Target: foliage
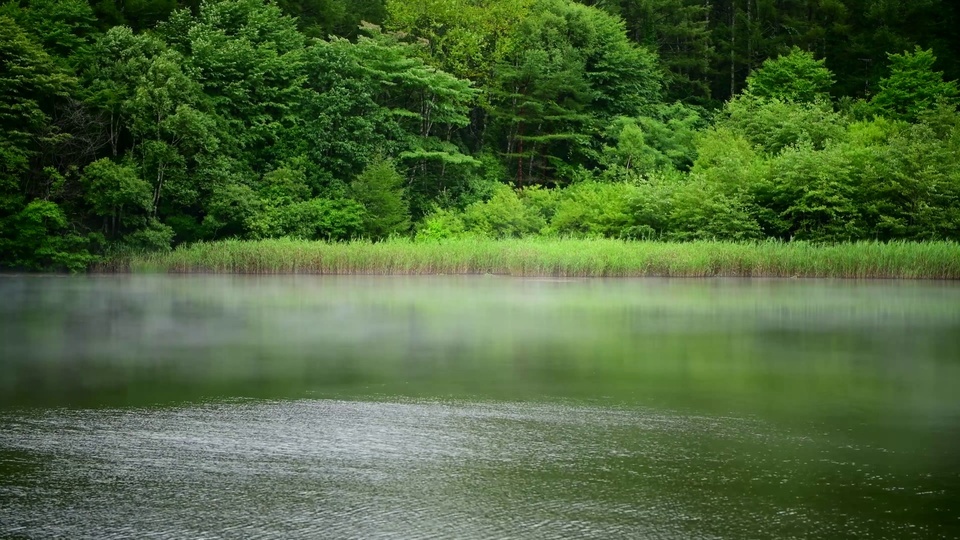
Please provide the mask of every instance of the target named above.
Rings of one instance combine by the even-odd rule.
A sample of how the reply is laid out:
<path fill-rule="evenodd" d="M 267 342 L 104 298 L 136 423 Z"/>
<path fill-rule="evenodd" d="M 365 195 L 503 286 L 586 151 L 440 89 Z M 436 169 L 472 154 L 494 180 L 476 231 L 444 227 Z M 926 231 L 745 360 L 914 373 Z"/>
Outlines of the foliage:
<path fill-rule="evenodd" d="M 709 79 L 714 51 L 709 28 L 710 16 L 710 4 L 697 0 L 617 0 L 613 1 L 595 2 L 599 6 L 624 18 L 627 34 L 632 40 L 657 52 L 664 68 L 664 86 L 669 101 L 678 100 L 687 103 L 704 103 L 710 96 Z"/>
<path fill-rule="evenodd" d="M 871 103 L 879 113 L 895 118 L 911 121 L 917 120 L 921 113 L 934 107 L 940 102 L 955 105 L 960 92 L 955 81 L 944 81 L 942 72 L 934 71 L 933 67 L 936 59 L 931 49 L 923 50 L 918 45 L 913 52 L 907 51 L 901 54 L 889 54 L 890 70 L 889 76 L 880 81 L 880 91 L 872 98 Z"/>
<path fill-rule="evenodd" d="M 762 237 L 760 227 L 752 211 L 749 199 L 741 190 L 731 189 L 721 184 L 694 177 L 691 181 L 679 186 L 673 194 L 671 203 L 670 222 L 671 226 L 668 238 L 685 241 L 692 240 L 734 240 L 738 241 L 758 239 Z"/>
<path fill-rule="evenodd" d="M 767 154 L 775 154 L 790 146 L 802 143 L 808 143 L 815 148 L 822 149 L 831 141 L 843 137 L 845 118 L 834 111 L 830 102 L 818 101 L 807 103 L 760 98 L 747 94 L 731 100 L 725 108 L 725 116 L 717 124 L 726 128 L 741 136 Z"/>
<path fill-rule="evenodd" d="M 112 236 L 125 229 L 131 219 L 144 215 L 153 209 L 153 195 L 151 185 L 140 178 L 135 168 L 129 164 L 118 164 L 106 158 L 102 158 L 87 166 L 84 171 L 82 180 L 86 187 L 86 199 L 90 206 L 94 215 L 104 218 L 103 226 L 105 235 Z"/>
<path fill-rule="evenodd" d="M 622 237 L 631 223 L 630 200 L 635 188 L 626 183 L 616 183 L 582 182 L 564 190 L 555 213 L 551 221 L 551 229 L 562 235 L 569 236 L 600 237 Z"/>
<path fill-rule="evenodd" d="M 394 234 L 402 234 L 410 228 L 410 215 L 409 206 L 404 193 L 404 178 L 397 172 L 393 162 L 382 160 L 370 164 L 352 183 L 350 192 L 354 199 L 364 207 L 363 230 L 365 236 L 374 239 L 381 239 Z"/>
<path fill-rule="evenodd" d="M 0 3 L 0 268 L 79 271 L 106 253 L 176 249 L 184 243 L 293 237 L 339 241 L 414 236 L 428 244 L 483 238 L 590 237 L 692 241 L 803 240 L 812 243 L 960 239 L 960 115 L 957 111 L 960 59 L 953 34 L 960 12 L 943 0 L 907 3 L 842 0 L 823 2 L 652 0 L 134 0 L 119 2 L 71 0 L 7 0 Z"/>
<path fill-rule="evenodd" d="M 4 265 L 12 268 L 32 270 L 60 270 L 79 271 L 84 269 L 98 258 L 89 254 L 89 245 L 96 237 L 85 237 L 72 230 L 63 209 L 53 202 L 40 200 L 34 200 L 29 203 L 18 213 L 0 222 L 0 249 L 4 254 Z"/>
<path fill-rule="evenodd" d="M 829 96 L 829 90 L 834 82 L 833 74 L 825 66 L 825 60 L 816 60 L 812 53 L 793 47 L 789 54 L 764 61 L 763 65 L 747 77 L 747 90 L 751 95 L 762 98 L 769 98 L 791 102 L 812 102 L 826 100 Z"/>
<path fill-rule="evenodd" d="M 495 191 L 493 195 L 488 201 L 474 203 L 467 207 L 463 214 L 463 221 L 467 230 L 480 235 L 495 238 L 521 237 L 538 233 L 546 227 L 547 223 L 546 219 L 533 208 L 525 204 L 518 192 L 505 185 L 500 185 Z"/>
<path fill-rule="evenodd" d="M 266 238 L 287 236 L 309 240 L 321 239 L 326 240 L 343 240 L 359 236 L 363 228 L 364 209 L 360 204 L 350 199 L 334 199 L 313 198 L 308 200 L 275 207 L 270 206 L 252 218 L 249 226 L 252 238 Z"/>
<path fill-rule="evenodd" d="M 449 238 L 456 238 L 462 236 L 466 229 L 463 219 L 459 213 L 451 210 L 438 207 L 426 215 L 417 227 L 416 238 L 419 241 L 437 241 Z"/>
<path fill-rule="evenodd" d="M 520 23 L 510 49 L 496 68 L 497 75 L 491 86 L 491 114 L 496 121 L 494 132 L 505 138 L 504 155 L 515 172 L 518 187 L 526 183 L 570 179 L 565 171 L 596 164 L 598 125 L 618 116 L 634 117 L 648 110 L 660 99 L 661 77 L 654 53 L 627 41 L 622 21 L 598 10 L 564 0 L 538 0 L 531 8 L 531 14 Z"/>

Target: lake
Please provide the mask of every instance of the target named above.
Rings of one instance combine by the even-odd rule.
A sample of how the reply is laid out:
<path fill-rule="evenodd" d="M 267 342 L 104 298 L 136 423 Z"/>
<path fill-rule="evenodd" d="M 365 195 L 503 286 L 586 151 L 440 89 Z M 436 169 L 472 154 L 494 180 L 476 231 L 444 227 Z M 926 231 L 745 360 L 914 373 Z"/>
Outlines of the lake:
<path fill-rule="evenodd" d="M 733 279 L 525 279 L 489 276 L 0 276 L 0 538 L 450 538 L 467 539 L 960 538 L 960 284 L 951 282 Z"/>

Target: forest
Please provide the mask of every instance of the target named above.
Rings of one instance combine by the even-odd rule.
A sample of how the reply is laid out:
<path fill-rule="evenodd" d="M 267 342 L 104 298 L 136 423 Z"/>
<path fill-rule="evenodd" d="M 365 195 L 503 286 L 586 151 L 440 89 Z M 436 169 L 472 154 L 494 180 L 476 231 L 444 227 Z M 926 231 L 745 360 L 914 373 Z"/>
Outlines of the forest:
<path fill-rule="evenodd" d="M 413 242 L 473 238 L 610 238 L 626 240 L 804 241 L 816 243 L 960 240 L 960 38 L 960 7 L 948 0 L 433 0 L 118 0 L 7 0 L 0 4 L 0 269 L 80 271 L 114 253 L 168 251 L 177 245 L 227 239 L 372 240 L 406 236 Z"/>

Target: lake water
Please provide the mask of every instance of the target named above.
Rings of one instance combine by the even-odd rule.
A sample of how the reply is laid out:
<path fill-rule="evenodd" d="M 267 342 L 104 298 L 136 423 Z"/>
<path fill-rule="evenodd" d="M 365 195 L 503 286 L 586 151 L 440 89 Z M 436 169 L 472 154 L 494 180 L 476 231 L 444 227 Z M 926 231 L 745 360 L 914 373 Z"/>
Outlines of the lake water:
<path fill-rule="evenodd" d="M 607 539 L 960 538 L 960 284 L 934 282 L 783 280 L 571 280 L 470 277 L 173 276 L 27 277 L 0 276 L 0 538 L 308 538 Z"/>

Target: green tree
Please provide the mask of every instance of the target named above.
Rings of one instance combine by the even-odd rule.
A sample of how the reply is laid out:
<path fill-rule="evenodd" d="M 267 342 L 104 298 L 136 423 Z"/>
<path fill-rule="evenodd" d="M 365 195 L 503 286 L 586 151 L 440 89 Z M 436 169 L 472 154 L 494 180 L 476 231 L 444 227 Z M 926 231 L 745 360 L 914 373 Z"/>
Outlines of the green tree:
<path fill-rule="evenodd" d="M 90 164 L 84 169 L 82 180 L 85 186 L 85 197 L 92 208 L 95 216 L 103 218 L 103 234 L 110 238 L 123 231 L 132 220 L 143 220 L 151 212 L 153 201 L 153 192 L 149 183 L 140 178 L 135 167 L 129 164 L 117 164 L 107 158 L 102 158 Z"/>
<path fill-rule="evenodd" d="M 933 67 L 936 60 L 932 50 L 923 50 L 918 45 L 913 52 L 906 51 L 901 54 L 889 54 L 890 74 L 880 82 L 880 89 L 871 102 L 878 112 L 893 118 L 915 121 L 923 111 L 931 109 L 940 101 L 954 106 L 960 92 L 955 81 L 944 81 L 942 72 L 934 71 Z"/>
<path fill-rule="evenodd" d="M 635 119 L 620 117 L 613 122 L 608 130 L 608 137 L 615 145 L 603 147 L 603 163 L 615 176 L 622 170 L 626 175 L 634 171 L 645 172 L 653 170 L 667 162 L 665 157 L 646 143 L 644 130 L 640 127 Z"/>
<path fill-rule="evenodd" d="M 410 211 L 404 190 L 404 178 L 397 171 L 393 163 L 388 160 L 378 160 L 369 165 L 351 184 L 350 194 L 364 207 L 363 231 L 366 236 L 373 239 L 381 239 L 393 234 L 402 234 L 410 229 Z"/>
<path fill-rule="evenodd" d="M 308 36 L 322 38 L 333 36 L 356 38 L 361 22 L 381 24 L 386 17 L 386 9 L 384 0 L 277 0 L 277 5 L 289 16 L 296 17 L 300 28 Z"/>
<path fill-rule="evenodd" d="M 0 17 L 0 157 L 0 192 L 9 197 L 20 192 L 19 178 L 29 169 L 31 160 L 35 158 L 45 144 L 57 136 L 51 121 L 51 116 L 57 104 L 64 100 L 74 88 L 76 81 L 56 65 L 49 55 L 30 39 L 14 21 L 6 17 Z"/>
<path fill-rule="evenodd" d="M 662 168 L 674 168 L 680 170 L 688 170 L 696 157 L 698 132 L 705 124 L 697 111 L 680 103 L 669 106 L 659 106 L 653 115 L 634 118 L 616 118 L 611 122 L 606 134 L 609 141 L 615 142 L 615 146 L 608 145 L 603 147 L 603 164 L 609 168 L 608 174 L 615 176 L 621 171 L 628 173 L 632 172 L 649 173 Z"/>
<path fill-rule="evenodd" d="M 389 0 L 386 6 L 388 14 L 387 27 L 390 31 L 403 32 L 425 42 L 427 56 L 433 65 L 458 77 L 468 79 L 482 86 L 488 84 L 494 74 L 494 66 L 504 58 L 518 26 L 527 15 L 534 0 Z"/>
<path fill-rule="evenodd" d="M 0 262 L 1 266 L 38 271 L 47 270 L 60 270 L 81 271 L 97 259 L 90 252 L 93 237 L 80 234 L 72 225 L 67 215 L 59 205 L 52 201 L 36 199 L 26 204 L 21 210 L 0 222 L 0 253 L 4 254 Z"/>
<path fill-rule="evenodd" d="M 395 155 L 399 165 L 404 166 L 411 181 L 408 193 L 414 215 L 422 215 L 435 196 L 451 188 L 461 191 L 465 188 L 462 179 L 467 178 L 469 170 L 479 162 L 464 152 L 463 146 L 455 138 L 456 130 L 470 123 L 469 112 L 477 93 L 468 80 L 461 79 L 427 64 L 417 53 L 417 46 L 400 42 L 395 35 L 383 34 L 378 28 L 369 27 L 370 37 L 360 37 L 356 44 L 339 43 L 348 47 L 368 84 L 368 89 L 374 100 L 393 120 L 403 134 L 397 146 L 399 152 Z"/>
<path fill-rule="evenodd" d="M 33 269 L 65 268 L 76 270 L 91 260 L 88 251 L 90 239 L 60 204 L 67 190 L 67 178 L 54 168 L 46 165 L 44 159 L 47 151 L 69 135 L 59 132 L 51 117 L 75 89 L 77 81 L 68 74 L 10 18 L 0 15 L 0 265 Z"/>
<path fill-rule="evenodd" d="M 600 126 L 618 116 L 634 117 L 648 111 L 660 100 L 661 77 L 655 54 L 629 41 L 626 36 L 623 21 L 600 10 L 565 0 L 540 0 L 531 7 L 531 15 L 520 24 L 510 50 L 497 68 L 498 76 L 491 89 L 492 112 L 498 127 L 490 134 L 505 139 L 504 156 L 513 163 L 517 184 L 569 179 L 579 167 L 594 167 L 598 161 L 602 130 Z"/>
<path fill-rule="evenodd" d="M 294 19 L 284 15 L 276 5 L 258 0 L 216 0 L 202 3 L 196 18 L 183 10 L 176 13 L 159 31 L 167 36 L 184 57 L 192 78 L 199 84 L 214 113 L 225 125 L 220 134 L 228 148 L 257 174 L 265 172 L 291 156 L 282 154 L 284 147 L 281 142 L 289 136 L 299 118 L 298 109 L 303 100 L 305 37 L 298 30 Z"/>
<path fill-rule="evenodd" d="M 829 99 L 829 90 L 835 81 L 832 73 L 825 66 L 825 60 L 816 60 L 812 53 L 793 47 L 787 55 L 783 55 L 775 59 L 767 59 L 761 67 L 751 73 L 747 78 L 747 91 L 754 96 L 764 98 L 773 98 L 785 101 L 810 102 Z"/>
<path fill-rule="evenodd" d="M 710 3 L 702 0 L 619 0 L 609 1 L 584 2 L 607 10 L 624 18 L 628 37 L 635 42 L 657 52 L 664 70 L 663 80 L 665 95 L 669 100 L 703 104 L 710 100 L 709 78 L 711 74 L 710 64 L 714 59 L 714 47 L 709 29 Z"/>
<path fill-rule="evenodd" d="M 81 58 L 77 53 L 84 47 L 90 43 L 91 37 L 95 35 L 95 25 L 96 21 L 93 10 L 85 0 L 30 0 L 21 8 L 17 2 L 9 1 L 0 6 L 0 16 L 6 15 L 12 18 L 43 47 L 46 52 L 62 59 Z"/>
<path fill-rule="evenodd" d="M 306 161 L 307 183 L 318 193 L 335 193 L 365 168 L 379 151 L 387 155 L 395 155 L 406 147 L 409 135 L 399 121 L 399 114 L 392 114 L 389 108 L 379 102 L 379 84 L 363 66 L 351 42 L 339 39 L 316 41 L 305 54 L 306 92 L 299 114 L 300 121 L 296 123 L 290 137 L 281 143 L 287 146 L 285 154 L 303 156 Z"/>
<path fill-rule="evenodd" d="M 199 83 L 196 69 L 178 52 L 169 48 L 154 35 L 134 34 L 129 28 L 115 27 L 104 34 L 92 47 L 93 54 L 82 75 L 89 90 L 88 103 L 100 111 L 112 156 L 124 157 L 137 168 L 137 175 L 151 185 L 150 217 L 162 221 L 172 217 L 177 225 L 176 234 L 195 239 L 198 231 L 187 232 L 200 217 L 200 209 L 219 180 L 214 173 L 222 169 L 213 165 L 223 163 L 211 157 L 224 149 L 225 130 L 220 119 L 211 112 L 212 106 Z M 142 223 L 163 234 L 150 234 L 149 244 L 167 236 L 166 231 L 150 224 L 149 220 Z M 193 217 L 187 218 L 184 213 L 192 213 Z"/>
<path fill-rule="evenodd" d="M 832 105 L 826 101 L 806 102 L 783 101 L 777 98 L 769 99 L 756 97 L 750 94 L 744 94 L 732 100 L 726 105 L 723 116 L 718 119 L 717 125 L 728 129 L 744 138 L 767 154 L 775 154 L 790 146 L 803 142 L 809 143 L 816 149 L 822 149 L 831 141 L 842 139 L 845 132 L 846 118 L 834 111 Z"/>
<path fill-rule="evenodd" d="M 126 25 L 137 31 L 151 29 L 164 20 L 175 10 L 179 7 L 186 7 L 195 9 L 199 4 L 201 0 L 188 0 L 182 1 L 172 0 L 89 0 L 102 25 L 115 26 Z"/>

